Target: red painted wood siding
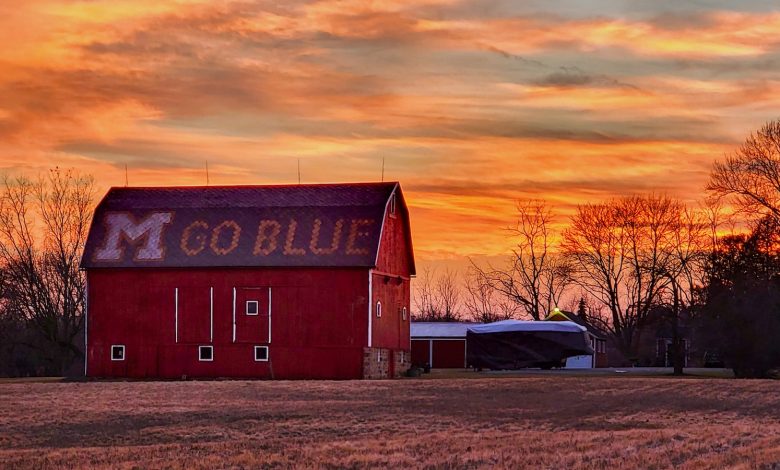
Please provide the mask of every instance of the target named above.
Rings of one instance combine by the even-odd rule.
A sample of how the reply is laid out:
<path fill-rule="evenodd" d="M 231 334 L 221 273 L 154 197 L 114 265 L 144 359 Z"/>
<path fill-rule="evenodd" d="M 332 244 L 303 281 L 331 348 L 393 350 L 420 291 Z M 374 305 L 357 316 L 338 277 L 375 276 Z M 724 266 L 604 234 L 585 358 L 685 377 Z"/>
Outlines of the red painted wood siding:
<path fill-rule="evenodd" d="M 181 286 L 178 293 L 179 301 L 179 314 L 178 321 L 179 329 L 178 338 L 180 342 L 189 343 L 199 343 L 204 344 L 210 342 L 210 286 L 206 285 Z"/>
<path fill-rule="evenodd" d="M 228 269 L 125 269 L 88 271 L 88 376 L 165 377 L 197 376 L 202 377 L 315 378 L 361 378 L 363 349 L 367 345 L 368 269 L 285 268 L 247 269 Z M 270 362 L 254 361 L 254 345 L 266 345 L 264 317 L 246 318 L 244 301 L 251 298 L 259 301 L 260 313 L 265 313 L 269 285 L 272 299 Z M 198 361 L 198 345 L 214 345 L 214 359 L 211 363 Z M 126 360 L 110 361 L 111 344 L 125 345 Z M 179 342 L 175 343 L 175 291 L 179 288 Z M 236 311 L 237 341 L 233 342 L 233 287 L 236 287 Z M 213 286 L 213 342 L 209 342 L 211 325 L 210 290 Z"/>
<path fill-rule="evenodd" d="M 421 366 L 430 362 L 431 368 L 464 368 L 466 356 L 466 344 L 465 339 L 427 339 L 414 339 L 411 341 L 412 345 L 412 365 Z"/>
<path fill-rule="evenodd" d="M 269 340 L 269 336 L 273 337 L 272 333 L 269 334 L 269 290 L 270 286 L 259 286 L 255 287 L 241 287 L 236 289 L 236 307 L 237 311 L 236 318 L 236 342 L 243 343 L 250 343 L 260 345 L 268 344 Z M 257 302 L 257 315 L 250 315 L 246 313 L 248 308 L 247 303 L 251 301 Z"/>
<path fill-rule="evenodd" d="M 372 276 L 372 346 L 410 351 L 410 290 L 408 254 L 405 227 L 401 211 L 406 210 L 401 204 L 397 204 L 397 211 L 395 215 L 389 213 L 389 207 L 385 216 L 376 271 Z M 382 302 L 382 317 L 376 317 L 376 302 Z M 405 319 L 403 312 L 406 308 Z"/>
<path fill-rule="evenodd" d="M 409 280 L 378 274 L 373 274 L 372 289 L 373 310 L 372 315 L 372 347 L 400 349 L 406 351 L 410 351 L 410 320 L 409 313 L 410 291 Z M 381 317 L 376 316 L 376 303 L 381 301 L 382 313 Z M 405 320 L 403 316 L 403 308 L 407 311 Z"/>
<path fill-rule="evenodd" d="M 429 362 L 430 347 L 429 340 L 420 340 L 413 339 L 411 342 L 411 361 L 413 366 L 417 366 L 419 367 L 423 366 Z"/>
<path fill-rule="evenodd" d="M 466 344 L 465 340 L 433 340 L 433 361 L 431 365 L 434 368 L 464 368 L 466 354 L 465 350 Z"/>
<path fill-rule="evenodd" d="M 407 235 L 404 223 L 404 217 L 408 215 L 407 208 L 397 203 L 397 213 L 394 215 L 390 214 L 388 209 L 385 215 L 383 231 L 380 240 L 380 250 L 378 254 L 376 269 L 379 271 L 409 277 L 410 273 L 410 269 L 408 251 L 410 248 L 407 241 Z"/>

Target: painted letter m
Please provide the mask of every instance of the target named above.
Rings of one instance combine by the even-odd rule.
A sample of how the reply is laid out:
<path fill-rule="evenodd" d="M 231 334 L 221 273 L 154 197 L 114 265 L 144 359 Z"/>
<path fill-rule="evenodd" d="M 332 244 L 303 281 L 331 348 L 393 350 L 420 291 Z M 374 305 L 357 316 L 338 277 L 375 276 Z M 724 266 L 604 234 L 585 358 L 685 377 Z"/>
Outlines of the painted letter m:
<path fill-rule="evenodd" d="M 173 218 L 173 212 L 154 212 L 137 222 L 131 214 L 120 212 L 106 214 L 103 221 L 106 228 L 105 237 L 103 245 L 95 251 L 94 257 L 95 261 L 122 261 L 124 257 L 124 250 L 123 241 L 136 247 L 133 259 L 137 261 L 159 261 L 163 259 L 165 251 L 163 236 L 166 225 L 170 224 Z M 138 245 L 142 239 L 143 243 Z"/>

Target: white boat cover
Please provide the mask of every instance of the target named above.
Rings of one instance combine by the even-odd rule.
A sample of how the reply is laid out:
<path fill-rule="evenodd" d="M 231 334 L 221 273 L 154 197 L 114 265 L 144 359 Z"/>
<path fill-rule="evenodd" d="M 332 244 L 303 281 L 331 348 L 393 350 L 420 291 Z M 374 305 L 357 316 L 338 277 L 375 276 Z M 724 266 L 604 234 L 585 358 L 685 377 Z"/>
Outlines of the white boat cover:
<path fill-rule="evenodd" d="M 571 321 L 532 321 L 510 320 L 505 320 L 492 323 L 469 326 L 467 330 L 476 334 L 491 333 L 514 332 L 561 332 L 578 333 L 587 331 L 586 328 Z"/>

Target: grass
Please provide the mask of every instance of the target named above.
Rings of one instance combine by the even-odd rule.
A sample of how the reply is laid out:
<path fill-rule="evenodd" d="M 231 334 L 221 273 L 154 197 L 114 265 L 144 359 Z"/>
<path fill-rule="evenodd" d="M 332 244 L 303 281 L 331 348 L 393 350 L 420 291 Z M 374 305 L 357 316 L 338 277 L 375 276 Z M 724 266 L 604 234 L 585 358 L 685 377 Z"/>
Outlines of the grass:
<path fill-rule="evenodd" d="M 658 377 L 546 377 L 336 382 L 272 382 L 250 381 L 170 382 L 0 383 L 0 466 L 11 468 L 238 468 L 279 467 L 357 468 L 381 466 L 423 468 L 672 468 L 691 469 L 720 468 L 780 468 L 780 396 L 777 382 L 687 378 L 683 380 Z"/>

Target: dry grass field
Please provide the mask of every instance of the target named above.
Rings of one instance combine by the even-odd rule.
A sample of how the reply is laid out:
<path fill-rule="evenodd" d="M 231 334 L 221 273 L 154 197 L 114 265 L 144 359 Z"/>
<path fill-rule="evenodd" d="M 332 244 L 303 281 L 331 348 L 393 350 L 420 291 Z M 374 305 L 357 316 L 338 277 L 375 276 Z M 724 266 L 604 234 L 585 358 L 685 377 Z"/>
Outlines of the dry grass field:
<path fill-rule="evenodd" d="M 673 468 L 688 469 L 721 468 L 780 468 L 780 382 L 622 377 L 528 377 L 510 378 L 344 382 L 272 382 L 250 381 L 176 382 L 5 383 L 0 383 L 0 466 L 11 468 L 244 468 L 284 467 L 351 468 L 378 467 L 420 468 Z"/>

